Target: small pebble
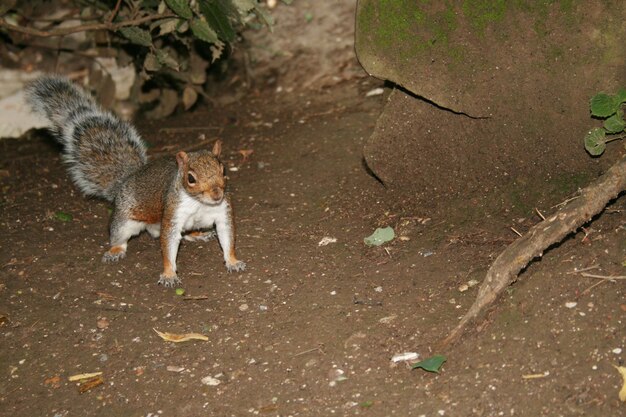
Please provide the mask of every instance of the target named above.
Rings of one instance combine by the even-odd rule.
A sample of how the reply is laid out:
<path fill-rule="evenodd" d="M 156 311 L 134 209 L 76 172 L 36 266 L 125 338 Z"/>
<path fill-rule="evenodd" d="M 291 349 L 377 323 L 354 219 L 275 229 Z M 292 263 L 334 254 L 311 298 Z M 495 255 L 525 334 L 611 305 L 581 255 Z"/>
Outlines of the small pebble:
<path fill-rule="evenodd" d="M 570 309 L 576 307 L 577 303 L 578 302 L 566 302 L 565 305 L 565 307 Z"/>
<path fill-rule="evenodd" d="M 612 350 L 613 353 L 618 355 L 622 353 L 622 348 L 616 348 Z"/>
<path fill-rule="evenodd" d="M 248 305 L 244 303 L 245 304 L 240 305 L 239 308 L 240 311 L 247 311 L 249 307 Z"/>

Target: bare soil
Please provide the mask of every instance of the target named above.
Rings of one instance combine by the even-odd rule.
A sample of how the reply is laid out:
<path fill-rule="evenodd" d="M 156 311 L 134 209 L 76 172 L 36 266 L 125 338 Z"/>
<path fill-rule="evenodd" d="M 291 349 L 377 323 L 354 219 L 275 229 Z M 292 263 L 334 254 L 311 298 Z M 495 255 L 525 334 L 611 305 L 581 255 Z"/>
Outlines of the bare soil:
<path fill-rule="evenodd" d="M 161 268 L 158 242 L 144 234 L 130 241 L 128 257 L 116 265 L 99 261 L 107 247 L 109 207 L 104 202 L 82 198 L 68 179 L 57 146 L 43 130 L 18 140 L 0 140 L 0 417 L 122 416 L 429 416 L 621 416 L 625 410 L 617 395 L 623 381 L 613 366 L 625 362 L 626 281 L 585 277 L 578 270 L 601 276 L 625 276 L 626 245 L 625 200 L 620 198 L 592 223 L 530 265 L 488 315 L 456 346 L 439 353 L 434 348 L 472 304 L 478 286 L 461 291 L 470 280 L 481 281 L 491 262 L 510 242 L 540 220 L 535 208 L 548 215 L 602 169 L 602 161 L 576 177 L 549 178 L 540 190 L 520 182 L 486 190 L 468 173 L 466 194 L 452 196 L 439 186 L 437 170 L 423 170 L 425 188 L 417 199 L 386 188 L 369 173 L 363 162 L 363 149 L 385 104 L 386 96 L 364 97 L 382 82 L 357 75 L 350 44 L 354 3 L 302 1 L 276 12 L 278 39 L 292 39 L 267 50 L 270 68 L 244 96 L 230 79 L 230 97 L 216 97 L 213 105 L 170 119 L 137 123 L 154 157 L 224 140 L 224 156 L 235 213 L 238 256 L 249 265 L 244 273 L 227 274 L 217 242 L 183 243 L 177 259 L 185 296 L 156 285 Z M 439 374 L 410 369 L 409 363 L 391 361 L 393 354 L 416 351 L 422 359 L 443 352 L 448 357 Z M 397 238 L 381 247 L 367 247 L 362 240 L 378 227 L 393 226 Z M 102 384 L 80 394 L 80 383 L 67 381 L 71 375 L 101 371 Z M 177 343 L 163 341 L 154 331 L 205 334 L 209 340 Z M 471 171 L 462 158 L 457 161 L 459 173 Z M 508 172 L 512 178 L 524 178 L 513 165 Z M 554 167 L 536 165 L 537 176 Z M 563 167 L 579 166 L 577 161 L 563 160 Z M 320 247 L 323 237 L 338 239 Z M 525 160 L 525 155 L 508 155 L 509 159 Z M 487 167 L 491 156 L 480 155 Z M 618 154 L 619 143 L 608 150 Z"/>
<path fill-rule="evenodd" d="M 626 309 L 624 280 L 613 282 L 583 276 L 574 270 L 597 266 L 588 273 L 623 276 L 626 251 L 623 198 L 587 227 L 531 265 L 481 325 L 450 351 L 439 375 L 389 361 L 394 354 L 411 351 L 427 358 L 473 301 L 477 286 L 461 293 L 459 286 L 473 279 L 480 281 L 493 258 L 516 237 L 510 226 L 522 233 L 539 219 L 530 212 L 523 218 L 515 209 L 487 212 L 483 207 L 459 203 L 446 209 L 404 205 L 368 173 L 362 162 L 362 146 L 373 128 L 385 100 L 364 95 L 380 82 L 368 79 L 347 82 L 316 94 L 268 95 L 235 105 L 197 111 L 170 120 L 138 124 L 154 155 L 197 146 L 201 132 L 209 147 L 214 137 L 225 139 L 225 162 L 229 169 L 229 189 L 235 206 L 239 257 L 249 263 L 246 272 L 229 275 L 223 266 L 218 243 L 183 243 L 178 259 L 185 297 L 156 284 L 161 267 L 158 243 L 145 234 L 131 241 L 127 258 L 118 264 L 102 264 L 99 260 L 107 245 L 107 204 L 79 196 L 65 172 L 55 143 L 41 131 L 26 139 L 0 141 L 3 200 L 0 209 L 0 304 L 2 348 L 0 352 L 0 416 L 246 416 L 394 415 L 457 416 L 613 416 L 624 415 L 617 394 L 622 380 L 613 366 L 623 362 Z M 366 247 L 362 241 L 378 226 L 394 226 L 398 238 L 382 247 Z M 71 375 L 101 370 L 104 383 L 82 394 Z M 153 329 L 175 333 L 200 332 L 209 339 L 176 344 L 160 339 Z M 322 247 L 319 242 L 327 236 L 338 240 Z M 208 375 L 220 385 L 206 385 L 201 382 Z M 553 197 L 557 203 L 574 189 Z M 241 150 L 254 151 L 245 162 Z M 555 209 L 538 207 L 546 215 Z"/>

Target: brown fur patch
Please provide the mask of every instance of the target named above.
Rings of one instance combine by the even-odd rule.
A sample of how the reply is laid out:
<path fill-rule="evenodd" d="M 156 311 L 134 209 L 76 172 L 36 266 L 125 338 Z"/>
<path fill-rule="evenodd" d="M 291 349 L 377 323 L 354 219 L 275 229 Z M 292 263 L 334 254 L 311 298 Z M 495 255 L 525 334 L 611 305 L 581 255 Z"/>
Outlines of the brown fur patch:
<path fill-rule="evenodd" d="M 110 248 L 108 252 L 113 255 L 126 252 L 125 251 L 125 249 L 121 246 L 114 246 Z"/>
<path fill-rule="evenodd" d="M 232 244 L 230 249 L 229 252 L 229 261 L 232 265 L 233 264 L 237 263 L 238 260 L 236 259 L 235 250 L 234 244 Z"/>
<path fill-rule="evenodd" d="M 162 217 L 160 212 L 150 211 L 146 210 L 141 207 L 136 207 L 131 210 L 130 214 L 130 218 L 133 220 L 143 222 L 149 224 L 157 224 L 161 222 L 161 217 Z"/>
<path fill-rule="evenodd" d="M 166 253 L 163 253 L 163 266 L 164 268 L 163 275 L 167 277 L 172 277 L 176 275 L 172 267 L 172 264 L 168 258 Z"/>

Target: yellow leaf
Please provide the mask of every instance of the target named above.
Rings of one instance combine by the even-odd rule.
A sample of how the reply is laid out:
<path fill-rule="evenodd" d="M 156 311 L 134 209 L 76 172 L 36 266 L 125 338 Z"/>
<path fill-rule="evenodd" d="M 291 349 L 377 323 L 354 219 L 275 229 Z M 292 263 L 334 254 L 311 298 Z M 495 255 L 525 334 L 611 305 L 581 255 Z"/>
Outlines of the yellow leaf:
<path fill-rule="evenodd" d="M 102 375 L 102 372 L 95 372 L 93 373 L 86 373 L 74 375 L 69 377 L 69 381 L 72 382 L 87 379 L 93 378 L 97 376 Z"/>
<path fill-rule="evenodd" d="M 623 385 L 619 393 L 619 397 L 622 402 L 626 402 L 626 367 L 613 365 L 618 371 L 621 375 L 623 379 Z"/>
<path fill-rule="evenodd" d="M 155 329 L 153 329 L 161 338 L 167 341 L 178 343 L 187 341 L 192 340 L 199 340 L 208 341 L 208 337 L 204 335 L 197 333 L 176 334 L 172 333 L 165 332 L 161 332 Z"/>

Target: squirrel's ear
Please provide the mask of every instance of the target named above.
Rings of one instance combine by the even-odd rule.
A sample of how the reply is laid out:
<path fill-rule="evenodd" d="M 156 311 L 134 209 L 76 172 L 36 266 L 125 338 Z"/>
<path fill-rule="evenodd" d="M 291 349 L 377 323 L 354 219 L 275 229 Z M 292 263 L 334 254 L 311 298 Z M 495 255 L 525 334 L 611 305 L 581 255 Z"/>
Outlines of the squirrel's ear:
<path fill-rule="evenodd" d="M 178 166 L 182 169 L 183 168 L 187 165 L 188 161 L 188 155 L 183 151 L 181 151 L 176 154 L 176 158 Z"/>
<path fill-rule="evenodd" d="M 219 157 L 221 153 L 222 145 L 222 141 L 218 139 L 215 143 L 212 150 L 212 154 L 216 157 Z"/>

